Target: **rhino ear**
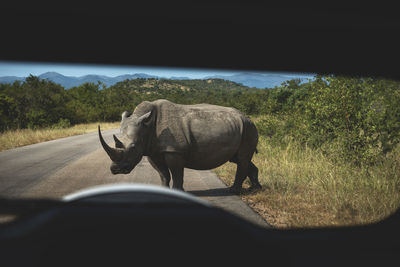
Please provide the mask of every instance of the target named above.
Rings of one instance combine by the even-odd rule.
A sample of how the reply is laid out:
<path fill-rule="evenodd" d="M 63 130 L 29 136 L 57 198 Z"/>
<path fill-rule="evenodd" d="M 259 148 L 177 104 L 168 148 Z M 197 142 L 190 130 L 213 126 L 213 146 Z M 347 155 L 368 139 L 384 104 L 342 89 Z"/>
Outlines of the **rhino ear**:
<path fill-rule="evenodd" d="M 152 114 L 153 112 L 151 111 L 147 113 L 138 118 L 138 123 L 143 125 L 147 125 L 147 127 L 150 123 L 152 118 Z"/>
<path fill-rule="evenodd" d="M 128 117 L 129 117 L 129 112 L 128 111 L 124 111 L 121 116 L 123 121 L 125 119 Z"/>

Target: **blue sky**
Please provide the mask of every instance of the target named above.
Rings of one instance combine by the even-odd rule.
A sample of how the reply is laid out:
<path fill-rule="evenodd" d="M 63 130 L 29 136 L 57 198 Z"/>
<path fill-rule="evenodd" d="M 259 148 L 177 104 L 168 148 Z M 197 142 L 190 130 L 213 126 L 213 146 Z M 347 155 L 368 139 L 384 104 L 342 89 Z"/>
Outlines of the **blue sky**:
<path fill-rule="evenodd" d="M 185 76 L 191 78 L 201 78 L 205 76 L 218 74 L 229 75 L 235 73 L 231 71 L 227 71 L 204 69 L 187 69 L 171 68 L 151 67 L 129 66 L 110 65 L 64 64 L 40 63 L 10 62 L 0 61 L 0 76 L 13 76 L 24 77 L 30 74 L 35 75 L 39 75 L 46 72 L 57 72 L 66 76 L 81 76 L 89 74 L 105 75 L 112 77 L 125 74 L 144 73 L 152 75 L 162 76 L 168 78 L 172 76 Z"/>
<path fill-rule="evenodd" d="M 207 69 L 171 68 L 159 67 L 124 66 L 114 65 L 65 64 L 43 63 L 20 62 L 4 61 L 0 61 L 0 76 L 10 76 L 25 77 L 31 74 L 36 76 L 49 71 L 59 73 L 66 76 L 83 76 L 89 74 L 105 75 L 112 77 L 125 74 L 144 73 L 169 78 L 172 76 L 176 76 L 194 78 L 202 78 L 211 75 L 231 75 L 235 73 L 239 73 L 244 71 L 219 70 Z M 268 74 L 273 72 L 264 72 Z M 282 75 L 287 73 L 278 73 Z M 253 71 L 245 71 L 249 73 Z"/>

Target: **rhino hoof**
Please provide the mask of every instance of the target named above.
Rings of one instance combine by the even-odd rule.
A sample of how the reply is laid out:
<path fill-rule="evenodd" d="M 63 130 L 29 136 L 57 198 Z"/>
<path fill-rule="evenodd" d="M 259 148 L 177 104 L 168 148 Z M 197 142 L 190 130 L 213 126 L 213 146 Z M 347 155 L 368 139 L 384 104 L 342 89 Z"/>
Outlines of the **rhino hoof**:
<path fill-rule="evenodd" d="M 259 184 L 255 185 L 251 185 L 248 190 L 250 191 L 248 192 L 256 192 L 262 189 L 262 186 Z"/>

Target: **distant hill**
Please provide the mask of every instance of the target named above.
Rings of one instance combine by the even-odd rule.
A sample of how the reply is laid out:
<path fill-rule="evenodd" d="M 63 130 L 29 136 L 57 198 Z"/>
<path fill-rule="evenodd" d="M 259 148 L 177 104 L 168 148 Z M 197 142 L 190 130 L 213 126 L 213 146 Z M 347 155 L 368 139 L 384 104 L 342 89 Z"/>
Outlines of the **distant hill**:
<path fill-rule="evenodd" d="M 109 88 L 119 88 L 130 89 L 142 93 L 146 92 L 147 94 L 156 93 L 162 93 L 174 91 L 179 93 L 180 91 L 193 93 L 196 92 L 203 92 L 204 90 L 219 91 L 227 91 L 231 92 L 238 91 L 260 91 L 255 88 L 250 88 L 241 84 L 236 83 L 228 80 L 220 79 L 145 79 L 131 79 L 129 80 L 125 80 L 114 85 Z"/>
<path fill-rule="evenodd" d="M 9 76 L 2 76 L 4 77 L 0 77 L 0 83 L 13 83 L 14 81 L 21 80 L 19 81 L 25 80 L 25 77 Z"/>
<path fill-rule="evenodd" d="M 238 73 L 240 74 L 228 75 L 216 75 L 204 77 L 207 79 L 213 79 L 217 78 L 231 81 L 242 84 L 249 87 L 264 88 L 272 88 L 276 86 L 280 86 L 284 81 L 295 79 L 299 79 L 305 82 L 309 79 L 313 79 L 313 75 L 290 74 L 270 73 L 266 74 L 252 73 Z"/>
<path fill-rule="evenodd" d="M 47 79 L 63 86 L 64 88 L 69 89 L 75 86 L 78 86 L 84 83 L 90 82 L 93 83 L 101 82 L 108 86 L 114 85 L 118 82 L 123 81 L 128 79 L 147 78 L 157 78 L 157 76 L 140 73 L 129 75 L 129 74 L 112 77 L 101 75 L 87 75 L 78 77 L 70 76 L 66 76 L 56 72 L 47 72 L 37 76 L 42 79 Z M 6 76 L 0 78 L 0 83 L 12 83 L 17 80 L 25 80 L 26 77 Z"/>
<path fill-rule="evenodd" d="M 38 76 L 42 79 L 47 79 L 61 85 L 67 89 L 89 82 L 94 83 L 100 82 L 106 85 L 107 87 L 128 79 L 146 78 L 147 79 L 153 78 L 158 79 L 181 80 L 193 80 L 187 77 L 172 77 L 168 78 L 160 77 L 143 73 L 127 74 L 114 77 L 111 77 L 103 75 L 94 75 L 94 74 L 77 77 L 73 76 L 66 76 L 56 72 L 47 72 Z M 264 88 L 272 88 L 280 85 L 285 81 L 298 78 L 305 81 L 309 78 L 313 78 L 313 75 L 271 73 L 267 74 L 251 73 L 237 73 L 239 74 L 227 75 L 217 75 L 204 77 L 203 80 L 214 79 L 221 79 L 241 84 L 249 87 Z M 26 77 L 4 76 L 0 78 L 0 83 L 12 83 L 17 80 L 25 80 Z"/>

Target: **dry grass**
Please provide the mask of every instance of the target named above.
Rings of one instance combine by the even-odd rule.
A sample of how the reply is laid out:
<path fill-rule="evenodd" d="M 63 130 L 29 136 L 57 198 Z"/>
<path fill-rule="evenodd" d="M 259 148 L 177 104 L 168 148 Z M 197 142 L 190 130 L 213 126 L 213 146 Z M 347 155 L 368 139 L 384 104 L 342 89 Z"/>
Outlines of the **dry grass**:
<path fill-rule="evenodd" d="M 278 228 L 352 225 L 366 224 L 378 221 L 388 216 L 400 206 L 400 146 L 388 156 L 384 163 L 378 166 L 366 168 L 357 168 L 346 163 L 334 164 L 320 152 L 307 148 L 301 148 L 297 143 L 291 143 L 285 148 L 278 147 L 271 144 L 267 138 L 261 137 L 258 147 L 259 153 L 254 156 L 253 161 L 259 169 L 259 176 L 260 182 L 263 186 L 262 190 L 253 194 L 241 194 L 242 198 L 271 224 Z M 214 170 L 227 185 L 232 185 L 236 169 L 236 164 L 228 163 Z M 249 186 L 247 178 L 243 187 Z"/>
<path fill-rule="evenodd" d="M 25 129 L 13 130 L 7 131 L 0 133 L 0 151 L 27 145 L 56 139 L 70 136 L 83 134 L 96 131 L 99 124 L 101 125 L 102 130 L 118 128 L 121 122 L 110 123 L 106 123 L 102 122 L 101 123 L 79 124 L 69 128 L 61 129 L 54 129 L 48 128 L 35 130 L 29 129 Z"/>

